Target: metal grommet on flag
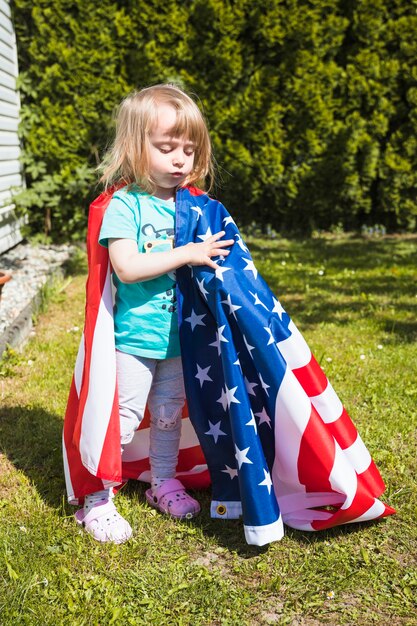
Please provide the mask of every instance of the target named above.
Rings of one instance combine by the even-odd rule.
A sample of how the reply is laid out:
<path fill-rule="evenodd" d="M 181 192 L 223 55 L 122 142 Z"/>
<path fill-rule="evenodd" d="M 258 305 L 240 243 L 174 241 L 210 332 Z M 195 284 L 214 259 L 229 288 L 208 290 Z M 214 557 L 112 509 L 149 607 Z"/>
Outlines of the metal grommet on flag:
<path fill-rule="evenodd" d="M 226 514 L 227 510 L 226 506 L 223 504 L 219 504 L 216 508 L 216 512 L 220 515 L 222 516 Z"/>

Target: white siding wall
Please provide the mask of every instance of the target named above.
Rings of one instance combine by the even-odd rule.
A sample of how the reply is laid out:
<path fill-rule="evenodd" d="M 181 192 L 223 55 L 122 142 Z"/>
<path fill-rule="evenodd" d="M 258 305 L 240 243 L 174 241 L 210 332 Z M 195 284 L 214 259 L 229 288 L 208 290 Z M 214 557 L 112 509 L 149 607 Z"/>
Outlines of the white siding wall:
<path fill-rule="evenodd" d="M 20 149 L 17 131 L 18 127 L 20 102 L 15 83 L 18 72 L 16 42 L 15 35 L 11 18 L 10 4 L 8 0 L 0 0 L 0 254 L 22 240 L 18 222 L 15 217 L 10 200 L 10 187 L 17 187 L 23 184 L 21 168 L 19 161 Z"/>

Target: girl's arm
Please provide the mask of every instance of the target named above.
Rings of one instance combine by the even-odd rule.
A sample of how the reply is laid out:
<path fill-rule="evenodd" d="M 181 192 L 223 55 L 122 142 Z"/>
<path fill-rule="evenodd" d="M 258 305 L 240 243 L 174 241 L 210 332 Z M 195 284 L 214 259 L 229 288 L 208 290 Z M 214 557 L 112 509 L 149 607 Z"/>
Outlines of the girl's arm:
<path fill-rule="evenodd" d="M 218 241 L 226 233 L 222 231 L 211 236 L 206 240 L 200 243 L 192 243 L 164 252 L 147 253 L 138 253 L 136 241 L 128 239 L 109 239 L 109 253 L 111 263 L 120 281 L 124 283 L 132 283 L 146 281 L 160 276 L 187 264 L 194 265 L 206 265 L 214 269 L 218 267 L 211 258 L 219 255 L 226 256 L 231 252 L 224 248 L 232 246 L 235 240 Z"/>

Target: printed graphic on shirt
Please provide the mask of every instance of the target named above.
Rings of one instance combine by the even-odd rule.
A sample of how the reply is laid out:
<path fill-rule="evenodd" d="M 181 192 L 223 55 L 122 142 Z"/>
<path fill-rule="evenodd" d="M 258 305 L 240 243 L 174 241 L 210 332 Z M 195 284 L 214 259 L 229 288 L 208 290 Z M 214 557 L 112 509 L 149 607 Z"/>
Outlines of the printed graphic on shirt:
<path fill-rule="evenodd" d="M 142 234 L 147 238 L 143 245 L 145 253 L 161 252 L 173 249 L 174 245 L 174 238 L 175 230 L 172 228 L 162 228 L 157 230 L 153 224 L 147 222 L 141 229 Z M 175 294 L 175 287 L 176 275 L 174 271 L 168 273 L 169 278 L 174 281 L 172 288 Z M 176 311 L 176 305 L 171 305 L 168 310 L 170 312 Z M 162 308 L 167 308 L 164 304 Z"/>

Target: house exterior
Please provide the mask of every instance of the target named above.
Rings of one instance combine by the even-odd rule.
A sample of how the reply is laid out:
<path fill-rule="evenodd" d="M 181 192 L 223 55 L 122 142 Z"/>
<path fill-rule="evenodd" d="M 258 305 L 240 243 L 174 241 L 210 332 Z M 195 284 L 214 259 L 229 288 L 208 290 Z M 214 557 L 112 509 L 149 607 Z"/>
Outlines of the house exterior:
<path fill-rule="evenodd" d="M 16 218 L 11 201 L 11 188 L 23 186 L 21 166 L 19 161 L 20 149 L 18 130 L 20 102 L 18 92 L 16 88 L 16 78 L 18 74 L 16 39 L 11 17 L 10 2 L 6 0 L 0 0 L 0 254 L 17 244 L 22 238 L 19 226 L 19 222 Z"/>

